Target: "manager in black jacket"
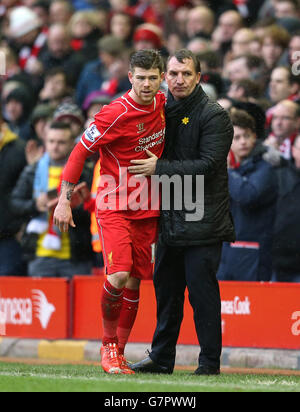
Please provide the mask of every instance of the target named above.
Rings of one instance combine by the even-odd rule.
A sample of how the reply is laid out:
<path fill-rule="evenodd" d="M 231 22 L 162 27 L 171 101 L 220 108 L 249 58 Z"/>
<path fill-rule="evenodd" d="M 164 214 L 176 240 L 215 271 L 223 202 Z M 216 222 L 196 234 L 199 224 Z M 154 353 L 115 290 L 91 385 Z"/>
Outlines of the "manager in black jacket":
<path fill-rule="evenodd" d="M 233 224 L 229 210 L 227 159 L 233 137 L 233 128 L 228 115 L 218 104 L 210 102 L 200 85 L 201 71 L 199 62 L 193 54 L 186 50 L 181 50 L 168 60 L 166 78 L 170 92 L 166 108 L 167 129 L 166 134 L 166 146 L 163 159 L 158 160 L 154 155 L 143 161 L 133 161 L 134 166 L 128 169 L 135 174 L 180 177 L 183 183 L 182 189 L 175 186 L 172 198 L 174 204 L 167 210 L 162 206 L 161 221 L 161 231 L 157 254 L 154 280 L 157 302 L 157 325 L 149 357 L 131 367 L 137 372 L 172 373 L 175 364 L 176 346 L 183 317 L 184 297 L 186 287 L 188 288 L 190 301 L 193 308 L 196 330 L 201 348 L 198 368 L 195 374 L 218 374 L 220 370 L 220 359 L 222 346 L 221 325 L 221 304 L 219 288 L 216 276 L 220 260 L 223 241 L 235 241 L 235 236 Z M 194 215 L 191 214 L 185 196 L 191 196 L 195 208 Z M 204 200 L 201 194 L 201 180 L 195 176 L 204 176 Z M 178 207 L 178 197 L 184 193 L 182 207 Z M 188 175 L 193 179 L 187 180 Z"/>

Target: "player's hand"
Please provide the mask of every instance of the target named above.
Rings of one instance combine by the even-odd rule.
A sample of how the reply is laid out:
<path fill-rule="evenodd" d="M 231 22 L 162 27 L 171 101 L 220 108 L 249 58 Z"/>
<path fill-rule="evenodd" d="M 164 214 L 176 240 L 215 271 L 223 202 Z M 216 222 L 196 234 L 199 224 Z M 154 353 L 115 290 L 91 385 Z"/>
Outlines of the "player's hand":
<path fill-rule="evenodd" d="M 60 200 L 54 212 L 54 215 L 53 219 L 54 225 L 56 225 L 62 233 L 67 232 L 68 232 L 69 228 L 69 226 L 74 227 L 76 227 L 74 221 L 73 222 L 72 210 L 69 202 L 61 202 Z"/>
<path fill-rule="evenodd" d="M 135 166 L 130 166 L 128 169 L 130 173 L 135 175 L 136 177 L 145 176 L 151 176 L 155 174 L 155 173 L 158 157 L 148 150 L 146 150 L 146 154 L 150 157 L 148 159 L 134 160 L 133 159 L 130 163 Z"/>

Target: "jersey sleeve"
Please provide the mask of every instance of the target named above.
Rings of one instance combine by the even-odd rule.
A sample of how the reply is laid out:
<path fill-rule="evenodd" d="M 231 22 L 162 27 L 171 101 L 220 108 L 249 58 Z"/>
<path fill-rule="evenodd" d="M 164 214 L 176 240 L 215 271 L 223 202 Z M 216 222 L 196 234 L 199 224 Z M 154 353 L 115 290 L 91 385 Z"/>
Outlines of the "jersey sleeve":
<path fill-rule="evenodd" d="M 90 154 L 90 152 L 85 149 L 80 143 L 78 143 L 73 150 L 64 169 L 63 174 L 62 180 L 73 184 L 77 184 L 82 173 L 84 167 L 85 161 Z"/>
<path fill-rule="evenodd" d="M 107 106 L 104 106 L 102 110 L 96 115 L 94 120 L 89 127 L 84 133 L 81 138 L 80 142 L 89 152 L 94 153 L 102 146 L 109 144 L 121 137 L 120 131 L 121 129 L 120 127 L 126 116 L 128 110 L 126 106 L 121 102 L 115 102 Z"/>

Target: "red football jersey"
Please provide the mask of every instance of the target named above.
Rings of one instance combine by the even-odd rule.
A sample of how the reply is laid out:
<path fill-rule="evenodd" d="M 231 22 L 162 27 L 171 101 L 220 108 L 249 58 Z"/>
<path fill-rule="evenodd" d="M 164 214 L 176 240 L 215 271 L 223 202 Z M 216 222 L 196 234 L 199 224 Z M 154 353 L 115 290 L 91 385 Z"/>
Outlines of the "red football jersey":
<path fill-rule="evenodd" d="M 95 120 L 85 132 L 80 141 L 86 150 L 92 153 L 100 151 L 101 177 L 96 204 L 99 217 L 108 211 L 126 211 L 126 215 L 131 218 L 136 219 L 159 216 L 159 199 L 157 195 L 157 188 L 153 192 L 152 178 L 137 178 L 128 172 L 128 167 L 132 165 L 130 160 L 147 159 L 148 155 L 144 151 L 148 150 L 160 158 L 164 149 L 165 135 L 165 95 L 159 91 L 152 104 L 148 106 L 139 105 L 131 98 L 128 93 L 106 106 L 95 116 Z"/>

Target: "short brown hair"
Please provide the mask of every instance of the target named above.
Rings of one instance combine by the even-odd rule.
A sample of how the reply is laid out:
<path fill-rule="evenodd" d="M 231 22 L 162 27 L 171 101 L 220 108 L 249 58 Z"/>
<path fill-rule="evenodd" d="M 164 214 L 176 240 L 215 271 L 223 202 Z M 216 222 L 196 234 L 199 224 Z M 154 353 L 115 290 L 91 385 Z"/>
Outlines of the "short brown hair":
<path fill-rule="evenodd" d="M 159 72 L 163 74 L 165 67 L 164 61 L 159 51 L 155 50 L 142 50 L 137 52 L 133 53 L 130 59 L 130 71 L 133 72 L 135 67 L 141 68 L 146 70 L 155 69 L 159 69 Z"/>
<path fill-rule="evenodd" d="M 263 44 L 265 39 L 271 39 L 273 43 L 279 46 L 283 49 L 287 48 L 289 44 L 291 38 L 289 33 L 286 29 L 275 24 L 266 28 L 266 29 L 263 40 L 262 38 L 262 40 Z"/>
<path fill-rule="evenodd" d="M 243 110 L 239 110 L 235 108 L 232 108 L 230 112 L 230 116 L 233 127 L 234 125 L 243 129 L 249 129 L 253 132 L 256 133 L 256 126 L 254 118 L 245 111 Z"/>
<path fill-rule="evenodd" d="M 236 87 L 244 90 L 244 97 L 249 98 L 259 99 L 260 98 L 262 93 L 261 86 L 256 82 L 250 79 L 240 79 L 242 80 L 237 80 L 235 83 Z"/>
<path fill-rule="evenodd" d="M 178 51 L 173 54 L 175 55 L 170 56 L 167 62 L 167 66 L 169 62 L 174 56 L 176 58 L 178 62 L 183 63 L 185 62 L 183 61 L 187 59 L 193 61 L 196 72 L 196 73 L 200 73 L 201 71 L 201 65 L 200 61 L 196 55 L 194 53 L 187 49 L 182 49 Z"/>

